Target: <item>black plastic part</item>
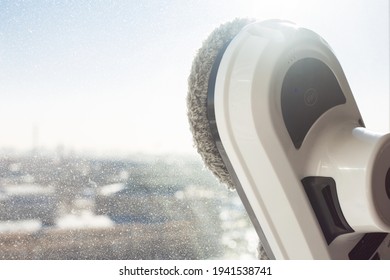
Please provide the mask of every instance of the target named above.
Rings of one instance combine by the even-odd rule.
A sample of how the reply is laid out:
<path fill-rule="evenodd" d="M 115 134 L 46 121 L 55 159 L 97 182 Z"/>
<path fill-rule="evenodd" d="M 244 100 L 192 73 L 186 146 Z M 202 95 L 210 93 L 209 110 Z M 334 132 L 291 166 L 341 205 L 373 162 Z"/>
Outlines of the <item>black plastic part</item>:
<path fill-rule="evenodd" d="M 370 260 L 380 260 L 381 259 L 379 253 L 378 252 L 376 253 L 375 254 Z"/>
<path fill-rule="evenodd" d="M 348 256 L 352 260 L 369 260 L 374 253 L 375 253 L 382 242 L 383 242 L 387 235 L 387 233 L 368 233 L 363 236 L 363 237 L 357 244 L 350 252 Z M 376 258 L 374 256 L 372 259 Z"/>
<path fill-rule="evenodd" d="M 207 117 L 209 122 L 209 126 L 212 134 L 215 141 L 219 141 L 220 143 L 220 139 L 217 127 L 215 115 L 214 102 L 214 97 L 216 78 L 218 73 L 218 69 L 224 53 L 226 49 L 231 41 L 228 41 L 219 51 L 216 57 L 212 66 L 208 81 L 207 104 Z"/>
<path fill-rule="evenodd" d="M 296 149 L 300 148 L 306 135 L 311 127 L 321 115 L 331 108 L 345 103 L 346 99 L 335 76 L 331 70 L 326 64 L 319 60 L 314 58 L 304 58 L 294 63 L 288 70 L 284 78 L 281 95 L 281 105 L 284 122 L 294 145 Z"/>
<path fill-rule="evenodd" d="M 389 168 L 386 174 L 385 181 L 385 187 L 386 193 L 388 198 L 390 199 L 390 168 Z"/>
<path fill-rule="evenodd" d="M 302 181 L 305 190 L 322 230 L 328 245 L 339 235 L 353 232 L 353 229 L 348 224 L 342 212 L 338 199 L 336 187 L 336 183 L 332 177 L 314 177 L 305 177 Z"/>

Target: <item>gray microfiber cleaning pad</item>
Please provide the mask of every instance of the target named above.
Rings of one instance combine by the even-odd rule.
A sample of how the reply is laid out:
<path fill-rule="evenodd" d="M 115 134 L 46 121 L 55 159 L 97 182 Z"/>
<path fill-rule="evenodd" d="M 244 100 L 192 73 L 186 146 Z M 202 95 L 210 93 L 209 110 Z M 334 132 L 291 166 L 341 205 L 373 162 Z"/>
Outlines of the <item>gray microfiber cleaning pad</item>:
<path fill-rule="evenodd" d="M 230 189 L 234 189 L 234 184 L 214 142 L 213 136 L 209 127 L 209 122 L 207 116 L 207 98 L 209 77 L 214 62 L 220 50 L 246 25 L 252 20 L 244 19 L 235 19 L 234 21 L 223 24 L 213 31 L 203 43 L 202 47 L 198 51 L 192 65 L 191 73 L 188 79 L 188 93 L 187 98 L 188 118 L 195 145 L 205 164 L 221 182 L 226 184 Z"/>
<path fill-rule="evenodd" d="M 243 27 L 254 21 L 247 19 L 237 19 L 233 21 L 223 24 L 213 31 L 203 43 L 202 47 L 198 51 L 193 62 L 190 75 L 188 79 L 187 112 L 191 131 L 193 136 L 194 144 L 202 158 L 205 164 L 221 182 L 225 184 L 231 189 L 235 188 L 233 181 L 219 153 L 209 126 L 209 121 L 207 115 L 207 101 L 209 78 L 212 67 L 215 60 L 221 49 L 238 34 Z M 259 244 L 258 251 L 259 255 L 259 259 L 268 259 L 265 251 L 261 244 Z"/>

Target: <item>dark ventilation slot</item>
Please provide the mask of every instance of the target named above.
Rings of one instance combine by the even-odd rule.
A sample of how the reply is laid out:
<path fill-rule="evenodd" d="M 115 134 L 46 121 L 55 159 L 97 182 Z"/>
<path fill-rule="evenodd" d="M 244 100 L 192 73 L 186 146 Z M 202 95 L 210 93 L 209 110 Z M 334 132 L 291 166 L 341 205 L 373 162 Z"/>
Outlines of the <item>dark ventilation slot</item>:
<path fill-rule="evenodd" d="M 380 256 L 378 252 L 376 253 L 375 254 L 371 259 L 372 260 L 380 260 Z"/>
<path fill-rule="evenodd" d="M 363 237 L 357 244 L 350 252 L 348 256 L 352 260 L 369 260 L 374 253 L 375 253 L 382 242 L 383 242 L 387 235 L 387 233 L 368 233 L 363 236 Z M 379 255 L 378 253 L 374 255 L 372 259 L 376 259 L 377 254 L 379 259 Z"/>
<path fill-rule="evenodd" d="M 353 232 L 353 229 L 348 224 L 342 212 L 338 199 L 336 187 L 336 184 L 333 178 L 327 177 L 305 177 L 302 181 L 304 188 L 324 235 L 328 245 L 339 235 Z"/>

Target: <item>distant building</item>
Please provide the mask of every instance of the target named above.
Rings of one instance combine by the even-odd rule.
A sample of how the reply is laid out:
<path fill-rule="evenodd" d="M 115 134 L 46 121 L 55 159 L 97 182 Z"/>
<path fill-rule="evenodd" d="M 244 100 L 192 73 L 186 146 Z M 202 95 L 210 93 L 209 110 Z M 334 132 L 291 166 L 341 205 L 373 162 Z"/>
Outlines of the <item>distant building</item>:
<path fill-rule="evenodd" d="M 41 221 L 44 226 L 53 225 L 55 222 L 57 206 L 57 199 L 54 188 L 49 186 L 45 187 L 39 185 L 29 184 L 23 184 L 21 185 L 8 185 L 0 187 L 0 220 L 4 221 L 9 220 L 24 220 L 37 219 Z"/>

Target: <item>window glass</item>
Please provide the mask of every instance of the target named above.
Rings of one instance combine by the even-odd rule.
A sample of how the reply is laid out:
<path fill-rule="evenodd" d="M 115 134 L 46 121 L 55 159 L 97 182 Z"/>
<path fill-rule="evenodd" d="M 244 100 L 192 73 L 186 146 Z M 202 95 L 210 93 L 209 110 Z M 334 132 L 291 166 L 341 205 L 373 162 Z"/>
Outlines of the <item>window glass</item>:
<path fill-rule="evenodd" d="M 388 1 L 282 1 L 177 1 L 4 1 L 0 4 L 0 259 L 255 259 L 258 239 L 238 195 L 219 183 L 203 165 L 193 146 L 186 115 L 187 79 L 194 55 L 210 32 L 221 23 L 240 17 L 261 19 L 278 18 L 287 19 L 314 30 L 327 40 L 340 60 L 368 128 L 387 132 L 389 123 L 388 97 L 389 89 Z"/>

